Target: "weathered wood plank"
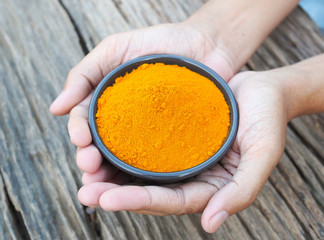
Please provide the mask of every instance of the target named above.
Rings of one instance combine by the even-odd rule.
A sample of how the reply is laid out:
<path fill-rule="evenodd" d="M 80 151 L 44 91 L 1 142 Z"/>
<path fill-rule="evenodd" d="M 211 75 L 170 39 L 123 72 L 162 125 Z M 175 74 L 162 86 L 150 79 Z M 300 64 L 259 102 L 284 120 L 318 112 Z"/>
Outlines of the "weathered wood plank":
<path fill-rule="evenodd" d="M 303 142 L 317 157 L 321 162 L 323 165 L 324 159 L 324 127 L 323 129 L 324 123 L 324 114 L 315 114 L 317 115 L 305 116 L 295 119 L 291 122 L 291 126 L 295 131 L 295 133 L 299 135 Z"/>
<path fill-rule="evenodd" d="M 305 15 L 301 14 L 301 10 L 296 10 L 287 20 L 283 22 L 279 28 L 268 38 L 248 63 L 248 67 L 254 70 L 263 70 L 283 66 L 322 52 L 323 40 L 319 35 L 315 26 L 309 23 L 309 19 Z M 283 236 L 297 238 L 298 235 L 292 235 L 293 232 L 302 233 L 307 236 L 308 232 L 305 233 L 294 213 L 290 211 L 289 201 L 284 201 L 276 196 L 276 192 L 272 186 L 274 192 L 271 200 L 277 197 L 280 201 L 277 206 L 284 205 L 279 208 L 271 205 L 271 202 L 265 203 L 267 199 L 263 191 L 267 192 L 271 190 L 263 190 L 259 198 L 265 201 L 259 201 L 258 208 L 248 210 L 249 214 L 242 213 L 242 221 L 251 223 L 251 215 L 260 221 L 255 224 L 251 224 L 249 231 L 253 232 L 253 237 L 265 238 L 272 239 L 276 236 L 280 238 Z M 116 9 L 112 8 L 111 11 L 121 10 L 120 21 L 131 22 L 131 28 L 142 27 L 155 24 L 155 18 L 148 20 L 143 19 L 143 15 L 153 15 L 146 6 L 147 2 L 143 0 L 140 11 L 137 5 L 135 7 L 132 1 L 120 1 L 115 3 Z M 165 9 L 175 9 L 175 11 L 159 11 L 158 20 L 160 24 L 166 21 L 178 22 L 186 18 L 178 8 L 174 6 L 169 6 Z M 265 220 L 260 224 L 261 215 L 260 211 L 276 212 L 283 209 L 286 209 L 285 214 L 279 214 L 276 220 L 272 220 L 273 230 L 257 235 L 257 230 L 260 233 L 266 229 L 269 223 Z M 80 28 L 85 39 L 90 38 L 92 31 L 81 26 L 87 26 L 86 21 L 91 21 L 98 18 L 97 14 L 94 16 L 93 12 L 86 12 L 84 20 L 76 23 Z M 110 34 L 123 30 L 128 30 L 128 28 L 121 28 L 117 25 L 115 29 L 108 29 L 101 25 L 95 25 L 95 29 L 100 29 L 102 35 L 97 38 L 97 42 Z M 70 6 L 67 0 L 63 2 L 67 5 L 67 9 L 72 11 L 72 15 L 81 12 Z M 166 6 L 156 4 L 160 1 L 150 1 L 155 6 L 151 11 L 156 11 L 156 9 L 162 9 Z M 99 16 L 107 23 L 111 23 L 113 19 L 106 15 Z M 185 11 L 188 17 L 196 8 L 190 8 Z M 279 223 L 288 221 L 288 225 Z M 262 202 L 263 208 L 259 209 Z M 139 25 L 133 23 L 138 21 Z M 79 6 L 79 8 L 84 8 L 84 6 Z M 300 36 L 305 34 L 307 37 Z M 92 48 L 93 44 L 88 46 Z M 289 227 L 289 224 L 294 227 Z"/>
<path fill-rule="evenodd" d="M 2 175 L 0 178 L 0 199 L 1 203 L 0 208 L 0 236 L 5 239 L 28 239 L 28 235 L 20 214 L 14 207 L 10 201 L 6 188 L 3 182 Z"/>
<path fill-rule="evenodd" d="M 181 1 L 143 1 L 139 4 L 133 1 L 112 1 L 108 2 L 92 1 L 88 1 L 78 5 L 74 2 L 63 0 L 63 4 L 70 13 L 83 37 L 87 43 L 87 47 L 91 49 L 101 40 L 110 34 L 140 27 L 144 27 L 159 23 L 170 22 L 177 22 L 185 19 L 196 10 L 204 2 L 196 1 L 190 1 L 191 4 Z M 155 217 L 149 216 L 150 220 L 140 225 L 138 230 L 130 223 L 139 221 L 144 217 L 142 216 L 130 213 L 123 213 L 123 218 L 119 217 L 119 212 L 115 215 L 121 219 L 129 218 L 129 221 L 123 221 L 124 230 L 120 229 L 120 234 L 128 239 L 136 237 L 137 233 L 141 229 L 147 229 L 141 231 L 143 239 L 150 239 L 153 237 L 156 239 L 170 238 L 175 239 L 182 239 L 188 237 L 192 239 L 208 239 L 214 237 L 205 233 L 200 226 L 200 215 L 194 217 L 195 224 L 190 223 L 187 216 L 175 217 Z M 242 223 L 234 217 L 221 229 L 217 232 L 215 236 L 227 236 L 228 239 L 237 239 L 240 237 L 248 238 L 248 234 Z M 111 222 L 112 217 L 110 213 L 105 213 L 99 210 L 97 218 L 105 220 L 99 222 L 101 226 L 102 234 L 108 238 L 112 236 L 110 223 L 106 225 L 106 222 Z M 99 11 L 83 11 L 90 8 L 90 5 Z M 90 22 L 97 23 L 90 26 L 95 29 L 89 29 Z M 199 231 L 200 235 L 194 234 Z M 182 228 L 176 227 L 180 224 Z M 179 235 L 182 230 L 183 234 Z M 150 16 L 145 18 L 144 16 Z M 228 230 L 222 230 L 223 228 Z M 118 22 L 118 24 L 113 23 Z"/>
<path fill-rule="evenodd" d="M 318 203 L 318 205 L 324 209 L 324 201 L 323 203 L 324 195 L 324 166 L 320 161 L 302 142 L 289 128 L 288 130 L 287 138 L 286 151 L 287 155 L 291 158 L 293 163 L 296 167 L 298 171 L 298 175 L 304 178 L 303 179 L 304 184 L 312 191 L 314 196 Z"/>
<path fill-rule="evenodd" d="M 285 200 L 290 202 L 291 211 L 298 217 L 296 218 L 302 226 L 306 229 L 306 233 L 309 232 L 315 238 L 313 239 L 320 238 L 318 239 L 324 238 L 324 219 L 323 208 L 321 207 L 322 203 L 316 201 L 316 194 L 314 194 L 314 190 L 310 188 L 309 184 L 305 184 L 305 181 L 298 171 L 293 162 L 288 156 L 287 154 L 284 154 L 282 161 L 279 164 L 273 175 L 271 176 L 270 180 L 276 187 L 280 194 Z M 285 188 L 288 184 L 289 188 Z M 281 176 L 279 176 L 278 171 L 279 171 Z"/>
<path fill-rule="evenodd" d="M 12 224 L 6 223 L 7 230 L 12 238 L 37 239 L 75 239 L 82 235 L 86 239 L 92 239 L 93 231 L 75 194 L 80 184 L 78 172 L 73 159 L 75 149 L 69 143 L 69 139 L 65 131 L 66 118 L 54 119 L 48 111 L 48 105 L 61 88 L 68 69 L 81 59 L 83 55 L 71 23 L 59 4 L 55 1 L 0 1 L 0 8 L 0 75 L 0 108 L 1 146 L 0 171 L 7 194 L 2 193 L 4 188 L 1 188 L 1 196 L 7 198 L 2 201 L 13 203 L 9 211 L 15 211 L 21 216 L 26 228 L 26 237 L 22 226 L 15 226 L 17 222 L 12 217 Z M 10 206 L 6 203 L 4 211 Z"/>
<path fill-rule="evenodd" d="M 276 29 L 258 50 L 248 63 L 248 68 L 255 70 L 264 70 L 287 65 L 322 52 L 324 44 L 323 39 L 321 38 L 315 25 L 311 24 L 307 16 L 298 9 Z M 267 183 L 255 204 L 255 206 L 239 215 L 240 219 L 245 223 L 251 235 L 256 238 L 263 239 L 272 239 L 276 238 L 293 239 L 302 239 L 308 236 L 319 237 L 319 231 L 317 225 L 315 233 L 308 229 L 304 230 L 300 220 L 291 209 L 290 201 L 294 199 L 293 194 L 283 197 L 279 195 L 276 185 L 276 181 Z M 150 1 L 150 4 L 154 6 L 152 9 L 147 8 L 147 1 L 141 2 L 141 9 L 131 1 L 114 1 L 114 7 L 107 10 L 113 12 L 119 11 L 121 14 L 117 17 L 122 22 L 130 23 L 130 28 L 143 27 L 157 23 L 156 20 L 160 23 L 167 22 L 177 22 L 183 20 L 189 15 L 195 11 L 202 2 L 195 6 L 190 8 L 186 4 L 174 3 L 177 1 L 164 1 L 165 5 L 158 1 Z M 95 25 L 95 29 L 103 34 L 97 37 L 96 43 L 108 35 L 123 30 L 128 30 L 129 28 L 120 28 L 119 26 L 107 28 L 96 20 L 99 18 L 106 23 L 111 23 L 115 20 L 108 14 L 99 16 L 91 12 L 83 12 L 85 19 L 90 22 L 94 19 L 100 25 Z M 95 30 L 89 31 L 87 23 L 77 21 L 75 25 L 78 25 L 85 39 L 89 39 Z M 67 1 L 63 1 L 71 15 L 80 14 L 80 9 L 84 9 L 86 6 L 78 6 L 79 11 Z M 158 14 L 158 18 L 153 17 L 148 20 L 143 18 L 143 15 L 148 16 L 153 16 L 156 10 Z M 183 15 L 182 10 L 174 6 L 185 6 L 188 8 L 184 12 L 188 15 Z M 292 179 L 298 177 L 298 172 L 291 175 Z M 321 217 L 316 219 L 317 223 L 324 219 Z M 318 211 L 320 207 L 315 204 L 313 206 Z M 270 198 L 267 197 L 270 191 L 272 194 Z M 94 45 L 88 44 L 90 50 Z M 289 184 L 289 182 L 279 182 L 282 184 Z M 283 178 L 279 172 L 277 177 Z M 134 26 L 134 22 L 140 23 Z M 169 6 L 170 2 L 175 5 Z M 240 237 L 237 234 L 234 238 Z M 308 190 L 307 194 L 312 194 Z M 166 12 L 160 9 L 166 9 Z"/>
<path fill-rule="evenodd" d="M 63 0 L 37 1 L 3 0 L 0 4 L 0 57 L 0 75 L 0 177 L 0 201 L 5 204 L 0 206 L 0 235 L 15 239 L 81 239 L 251 239 L 324 239 L 323 221 L 323 161 L 324 123 L 322 115 L 307 116 L 294 120 L 288 133 L 286 153 L 278 167 L 271 176 L 253 206 L 239 214 L 233 216 L 214 234 L 207 234 L 200 228 L 200 215 L 158 217 L 138 215 L 126 212 L 114 213 L 97 210 L 92 215 L 87 215 L 77 200 L 76 193 L 81 184 L 79 172 L 74 161 L 75 148 L 71 145 L 65 127 L 67 118 L 52 118 L 47 109 L 49 104 L 62 88 L 68 70 L 82 58 L 87 49 L 91 49 L 102 39 L 111 33 L 167 22 L 175 22 L 183 20 L 201 5 L 202 1 L 163 0 L 130 1 L 93 1 Z M 262 70 L 289 64 L 324 51 L 324 41 L 313 24 L 300 10 L 297 10 L 274 31 L 248 63 L 247 69 Z M 20 226 L 22 221 L 26 228 Z"/>
<path fill-rule="evenodd" d="M 62 4 L 70 14 L 85 43 L 88 49 L 92 49 L 96 45 L 103 39 L 109 35 L 115 33 L 162 23 L 177 22 L 184 20 L 201 6 L 206 1 L 200 0 L 191 1 L 169 0 L 167 1 L 159 0 L 130 1 L 119 0 L 101 1 L 89 0 L 91 1 L 65 0 L 61 0 Z"/>

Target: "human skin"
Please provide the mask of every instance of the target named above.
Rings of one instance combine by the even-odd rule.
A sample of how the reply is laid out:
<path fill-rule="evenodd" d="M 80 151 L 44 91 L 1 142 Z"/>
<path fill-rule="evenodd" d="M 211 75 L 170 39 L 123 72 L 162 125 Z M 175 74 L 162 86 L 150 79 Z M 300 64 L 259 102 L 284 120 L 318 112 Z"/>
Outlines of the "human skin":
<path fill-rule="evenodd" d="M 82 179 L 85 186 L 79 190 L 79 199 L 83 204 L 94 207 L 99 206 L 109 211 L 127 210 L 139 213 L 159 215 L 176 214 L 185 214 L 202 212 L 202 226 L 208 232 L 213 232 L 231 215 L 246 208 L 252 203 L 280 158 L 284 147 L 286 123 L 293 116 L 305 113 L 291 100 L 296 93 L 291 86 L 282 86 L 290 76 L 285 69 L 261 73 L 242 73 L 232 77 L 248 59 L 271 31 L 293 8 L 299 1 L 268 1 L 264 0 L 214 1 L 209 2 L 185 22 L 174 24 L 166 24 L 113 35 L 105 39 L 76 66 L 70 71 L 64 90 L 51 106 L 50 111 L 57 116 L 71 113 L 68 126 L 71 142 L 77 146 L 77 163 L 79 168 L 85 172 Z M 227 81 L 234 92 L 240 108 L 240 122 L 238 134 L 234 145 L 221 162 L 208 171 L 201 174 L 190 182 L 171 186 L 130 186 L 132 179 L 103 161 L 98 149 L 93 144 L 88 124 L 88 106 L 93 89 L 107 73 L 122 63 L 139 56 L 161 53 L 182 55 L 200 61 L 213 69 Z M 269 80 L 280 75 L 277 71 L 281 71 L 286 80 L 275 81 Z"/>

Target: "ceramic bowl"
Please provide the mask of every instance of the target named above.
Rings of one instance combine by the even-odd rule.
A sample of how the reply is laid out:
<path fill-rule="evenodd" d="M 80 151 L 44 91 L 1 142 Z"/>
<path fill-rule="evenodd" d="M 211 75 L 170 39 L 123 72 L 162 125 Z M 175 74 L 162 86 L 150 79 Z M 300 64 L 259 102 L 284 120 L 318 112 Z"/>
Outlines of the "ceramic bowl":
<path fill-rule="evenodd" d="M 134 59 L 123 64 L 113 70 L 106 76 L 102 80 L 95 90 L 90 103 L 89 112 L 89 123 L 93 141 L 105 159 L 118 168 L 131 175 L 147 180 L 162 182 L 174 182 L 183 180 L 194 176 L 210 168 L 222 159 L 234 141 L 237 133 L 239 117 L 238 108 L 233 93 L 224 80 L 216 73 L 208 67 L 203 64 L 191 59 L 185 57 L 173 55 L 149 55 Z M 98 133 L 95 118 L 97 110 L 97 102 L 103 92 L 108 86 L 112 86 L 117 78 L 130 72 L 145 63 L 160 63 L 183 66 L 211 80 L 218 88 L 222 92 L 230 110 L 230 125 L 228 135 L 220 149 L 211 157 L 202 163 L 189 169 L 175 172 L 152 172 L 139 169 L 127 164 L 118 158 L 105 146 Z"/>

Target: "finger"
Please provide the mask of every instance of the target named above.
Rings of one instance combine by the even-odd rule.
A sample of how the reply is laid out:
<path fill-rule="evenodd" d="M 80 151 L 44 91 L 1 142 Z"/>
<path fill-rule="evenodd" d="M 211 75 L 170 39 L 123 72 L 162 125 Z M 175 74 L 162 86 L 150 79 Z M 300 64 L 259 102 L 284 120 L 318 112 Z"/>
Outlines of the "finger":
<path fill-rule="evenodd" d="M 81 101 L 92 91 L 93 91 L 98 82 L 104 77 L 101 74 L 101 69 L 99 69 L 99 65 L 97 63 L 98 59 L 95 59 L 94 56 L 96 51 L 93 51 L 86 56 L 78 65 L 71 69 L 67 77 L 66 84 L 63 90 L 50 106 L 50 111 L 55 115 L 62 115 L 66 114 L 76 105 Z"/>
<path fill-rule="evenodd" d="M 142 210 L 138 211 L 129 211 L 137 214 L 149 215 L 160 216 L 165 216 L 168 215 L 163 213 L 150 210 L 150 211 L 145 210 Z"/>
<path fill-rule="evenodd" d="M 209 56 L 202 60 L 202 64 L 203 63 L 212 69 L 219 75 L 227 82 L 231 81 L 230 80 L 234 75 L 237 71 L 237 70 L 232 60 L 227 53 L 219 48 L 220 49 L 215 50 L 215 53 Z"/>
<path fill-rule="evenodd" d="M 109 183 L 98 182 L 96 183 L 92 183 L 92 184 L 81 187 L 78 193 L 78 198 L 80 202 L 84 205 L 91 207 L 94 207 L 99 206 L 99 199 L 102 194 L 106 191 L 110 189 L 118 186 L 117 184 Z"/>
<path fill-rule="evenodd" d="M 107 182 L 114 177 L 118 170 L 114 167 L 109 164 L 105 163 L 100 166 L 100 168 L 94 173 L 84 173 L 82 177 L 82 181 L 84 185 L 86 185 L 97 182 Z"/>
<path fill-rule="evenodd" d="M 114 188 L 126 183 L 131 179 L 129 175 L 121 173 L 122 172 L 117 172 L 113 178 L 112 181 L 108 182 L 95 182 L 89 183 L 82 187 L 80 189 L 78 193 L 78 197 L 81 203 L 85 205 L 90 207 L 94 207 L 99 206 L 99 199 L 102 194 L 106 191 L 112 188 Z"/>
<path fill-rule="evenodd" d="M 90 129 L 88 123 L 88 110 L 90 101 L 92 94 L 91 94 L 71 110 L 69 117 L 68 128 L 69 133 L 71 142 L 75 145 L 79 147 L 85 147 L 90 145 L 92 141 L 92 137 L 90 131 Z"/>
<path fill-rule="evenodd" d="M 103 160 L 102 156 L 97 148 L 92 144 L 88 146 L 83 148 L 78 147 L 77 152 L 76 159 L 78 168 L 83 171 L 87 173 L 95 173 L 99 169 L 101 165 Z"/>
<path fill-rule="evenodd" d="M 206 183 L 191 182 L 178 187 L 172 188 L 156 186 L 123 186 L 110 189 L 102 194 L 99 200 L 100 207 L 108 211 L 117 211 L 124 210 L 145 213 L 149 212 L 158 215 L 177 214 L 175 215 L 201 212 L 206 205 L 208 201 L 215 191 L 215 187 L 213 185 Z"/>
<path fill-rule="evenodd" d="M 225 157 L 221 160 L 219 164 L 230 174 L 233 176 L 236 172 L 240 161 L 241 157 L 239 152 L 234 151 L 234 150 L 233 146 L 226 154 Z"/>
<path fill-rule="evenodd" d="M 232 174 L 225 170 L 224 167 L 219 164 L 217 164 L 210 169 L 202 173 L 196 177 L 196 180 L 202 182 L 208 183 L 213 185 L 218 189 L 216 190 L 220 189 L 230 182 L 232 179 Z M 225 160 L 224 158 L 222 161 Z"/>
<path fill-rule="evenodd" d="M 103 78 L 109 72 L 120 64 L 123 54 L 121 50 L 124 46 L 120 46 L 119 52 L 115 54 L 113 53 L 114 49 L 114 40 L 115 36 L 110 36 L 104 40 L 93 49 L 88 55 L 83 58 L 81 62 L 71 69 L 67 77 L 66 83 L 63 90 L 60 95 L 56 98 L 50 107 L 50 111 L 55 115 L 63 115 L 68 113 L 71 109 L 85 98 L 97 85 Z M 115 56 L 109 58 L 106 56 Z"/>
<path fill-rule="evenodd" d="M 273 169 L 280 158 L 282 152 L 280 147 L 274 147 L 271 149 L 266 150 L 266 147 L 259 148 L 260 146 L 255 147 L 257 148 L 251 147 L 249 151 L 242 155 L 242 158 L 238 168 L 231 182 L 221 189 L 212 197 L 204 211 L 201 220 L 204 230 L 211 233 L 216 231 L 229 216 L 246 208 L 252 204 Z"/>

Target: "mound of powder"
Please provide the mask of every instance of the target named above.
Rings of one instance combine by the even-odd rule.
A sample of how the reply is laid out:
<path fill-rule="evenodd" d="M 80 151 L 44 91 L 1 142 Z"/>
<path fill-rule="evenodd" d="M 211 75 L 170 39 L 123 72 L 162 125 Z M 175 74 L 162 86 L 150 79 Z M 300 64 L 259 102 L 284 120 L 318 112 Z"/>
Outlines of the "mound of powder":
<path fill-rule="evenodd" d="M 140 169 L 156 172 L 173 172 L 191 168 L 203 162 L 219 150 L 227 136 L 230 123 L 230 111 L 223 95 L 213 82 L 207 78 L 186 68 L 175 65 L 166 65 L 162 63 L 143 64 L 130 73 L 116 79 L 114 84 L 103 92 L 98 101 L 98 109 L 96 115 L 96 121 L 99 135 L 106 146 L 116 157 L 128 164 Z"/>

